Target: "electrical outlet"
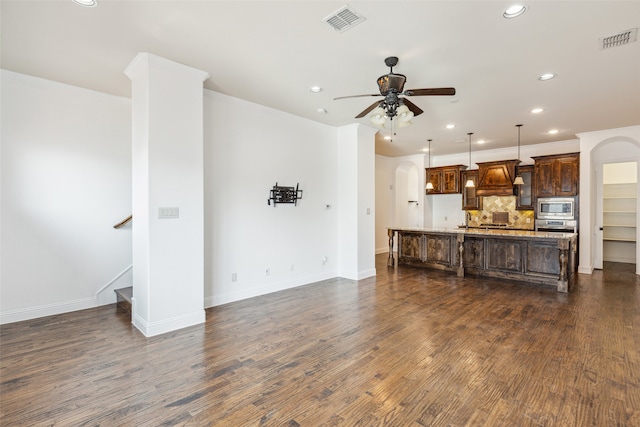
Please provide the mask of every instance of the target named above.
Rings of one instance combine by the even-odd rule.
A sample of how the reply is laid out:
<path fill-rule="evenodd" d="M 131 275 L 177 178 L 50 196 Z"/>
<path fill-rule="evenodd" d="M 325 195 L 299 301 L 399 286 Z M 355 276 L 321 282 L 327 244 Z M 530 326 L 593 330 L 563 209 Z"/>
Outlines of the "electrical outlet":
<path fill-rule="evenodd" d="M 322 259 L 322 265 L 326 265 L 328 261 L 328 260 L 327 256 L 323 256 Z"/>
<path fill-rule="evenodd" d="M 265 272 L 265 273 L 268 277 L 270 274 L 270 268 L 267 268 Z"/>
<path fill-rule="evenodd" d="M 231 277 L 231 281 L 234 282 L 238 281 L 237 280 L 237 273 L 232 273 Z"/>

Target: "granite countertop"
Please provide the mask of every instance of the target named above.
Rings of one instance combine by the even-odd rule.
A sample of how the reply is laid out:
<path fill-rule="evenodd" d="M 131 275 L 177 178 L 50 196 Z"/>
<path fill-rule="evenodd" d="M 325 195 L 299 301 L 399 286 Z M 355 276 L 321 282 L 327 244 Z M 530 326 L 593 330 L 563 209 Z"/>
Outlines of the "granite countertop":
<path fill-rule="evenodd" d="M 535 238 L 562 239 L 567 239 L 578 235 L 576 233 L 569 233 L 553 232 L 526 230 L 512 229 L 506 229 L 502 228 L 498 229 L 476 228 L 418 228 L 400 227 L 396 228 L 392 227 L 388 227 L 389 230 L 424 232 L 434 233 L 453 234 L 483 235 L 492 236 L 530 237 Z"/>

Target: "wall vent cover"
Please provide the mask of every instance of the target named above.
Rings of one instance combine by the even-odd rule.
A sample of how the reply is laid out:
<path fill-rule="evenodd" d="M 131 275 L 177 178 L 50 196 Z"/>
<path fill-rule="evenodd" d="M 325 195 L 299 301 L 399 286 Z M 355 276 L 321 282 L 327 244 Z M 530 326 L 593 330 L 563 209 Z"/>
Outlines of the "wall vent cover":
<path fill-rule="evenodd" d="M 341 8 L 330 15 L 323 19 L 323 21 L 327 22 L 333 29 L 341 33 L 366 20 L 366 18 L 356 12 L 352 9 L 345 5 Z"/>
<path fill-rule="evenodd" d="M 632 29 L 623 31 L 617 34 L 600 38 L 599 41 L 601 50 L 625 45 L 637 41 L 637 36 L 638 28 L 634 28 Z"/>

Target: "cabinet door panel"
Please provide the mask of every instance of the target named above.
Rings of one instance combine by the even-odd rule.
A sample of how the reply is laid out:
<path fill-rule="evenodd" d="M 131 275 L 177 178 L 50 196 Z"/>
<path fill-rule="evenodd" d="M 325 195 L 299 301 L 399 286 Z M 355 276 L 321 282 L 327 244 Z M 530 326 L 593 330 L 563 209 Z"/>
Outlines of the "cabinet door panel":
<path fill-rule="evenodd" d="M 487 269 L 492 270 L 522 272 L 523 270 L 522 262 L 523 256 L 522 243 L 518 241 L 514 242 L 509 240 L 488 239 L 487 244 L 487 249 L 486 253 L 487 259 Z"/>
<path fill-rule="evenodd" d="M 569 158 L 565 159 L 558 159 L 557 161 L 555 170 L 556 174 L 555 178 L 556 188 L 556 196 L 573 196 L 577 194 L 577 183 L 578 179 L 577 172 L 577 159 L 573 158 Z"/>
<path fill-rule="evenodd" d="M 464 266 L 472 268 L 484 269 L 484 239 L 465 238 L 464 245 L 464 250 L 463 254 L 464 260 Z"/>
<path fill-rule="evenodd" d="M 442 191 L 447 194 L 456 193 L 458 192 L 459 184 L 458 186 L 459 176 L 459 171 L 456 167 L 456 169 L 443 170 L 443 180 L 442 184 L 443 188 Z"/>
<path fill-rule="evenodd" d="M 478 210 L 482 209 L 482 197 L 477 196 L 476 189 L 478 185 L 478 170 L 473 170 L 471 171 L 463 171 L 461 175 L 460 185 L 462 186 L 462 210 Z M 467 180 L 472 180 L 474 183 L 474 187 L 465 187 Z"/>
<path fill-rule="evenodd" d="M 436 236 L 428 235 L 426 245 L 426 262 L 435 262 L 450 265 L 452 259 L 451 255 L 452 249 L 450 236 Z"/>
<path fill-rule="evenodd" d="M 535 168 L 535 183 L 536 195 L 539 197 L 549 197 L 555 195 L 554 186 L 554 172 L 553 168 L 554 162 L 553 160 L 542 160 L 536 161 Z"/>
<path fill-rule="evenodd" d="M 525 184 L 517 186 L 516 195 L 516 210 L 534 210 L 533 199 L 533 165 L 527 165 L 525 166 L 521 166 L 518 170 L 523 179 L 524 183 Z"/>
<path fill-rule="evenodd" d="M 557 242 L 550 243 L 544 242 L 528 242 L 527 247 L 527 273 L 533 273 L 552 274 L 556 275 L 560 273 L 560 267 L 558 247 Z"/>
<path fill-rule="evenodd" d="M 442 194 L 442 170 L 432 170 L 429 172 L 427 172 L 427 182 L 431 182 L 433 186 L 433 190 L 427 191 L 427 194 Z"/>
<path fill-rule="evenodd" d="M 398 235 L 400 239 L 399 248 L 399 258 L 407 260 L 411 260 L 422 261 L 422 253 L 421 249 L 423 236 L 420 234 L 402 233 Z"/>

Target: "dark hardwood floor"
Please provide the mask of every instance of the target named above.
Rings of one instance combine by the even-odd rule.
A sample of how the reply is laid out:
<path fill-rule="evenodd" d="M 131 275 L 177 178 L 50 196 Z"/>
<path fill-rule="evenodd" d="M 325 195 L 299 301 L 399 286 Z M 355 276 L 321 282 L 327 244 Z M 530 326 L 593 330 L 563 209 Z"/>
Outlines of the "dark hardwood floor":
<path fill-rule="evenodd" d="M 640 426 L 640 278 L 627 268 L 606 268 L 591 275 L 580 275 L 573 293 L 558 293 L 554 288 L 493 279 L 461 278 L 449 273 L 405 267 L 387 269 L 386 254 L 377 256 L 377 277 L 359 281 L 336 279 L 208 309 L 206 324 L 147 339 L 130 324 L 127 315 L 116 311 L 115 305 L 6 325 L 0 327 L 1 426 L 16 426 L 496 426 Z"/>

